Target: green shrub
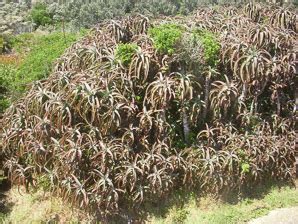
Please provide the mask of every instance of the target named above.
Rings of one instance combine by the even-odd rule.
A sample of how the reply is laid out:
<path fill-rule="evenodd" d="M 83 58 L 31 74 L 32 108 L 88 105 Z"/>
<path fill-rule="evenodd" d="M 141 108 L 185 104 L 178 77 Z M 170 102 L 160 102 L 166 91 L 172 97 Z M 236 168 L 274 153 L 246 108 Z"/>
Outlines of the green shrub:
<path fill-rule="evenodd" d="M 135 54 L 138 47 L 136 44 L 123 44 L 121 43 L 117 46 L 116 51 L 116 60 L 122 61 L 121 62 L 124 66 L 128 66 L 130 63 L 134 54 Z"/>
<path fill-rule="evenodd" d="M 153 38 L 155 47 L 160 53 L 172 55 L 175 51 L 175 46 L 177 42 L 182 36 L 183 31 L 181 26 L 180 26 L 176 24 L 162 24 L 162 25 L 154 27 L 149 29 L 149 34 L 151 38 Z"/>
<path fill-rule="evenodd" d="M 10 105 L 10 101 L 7 97 L 7 96 L 1 94 L 0 97 L 0 113 L 3 113 L 5 109 L 7 109 L 9 106 Z"/>
<path fill-rule="evenodd" d="M 206 30 L 196 30 L 194 33 L 194 35 L 196 35 L 202 44 L 204 49 L 204 58 L 206 63 L 212 67 L 216 66 L 219 60 L 220 46 L 219 42 L 218 41 L 213 33 Z"/>
<path fill-rule="evenodd" d="M 43 26 L 50 24 L 53 24 L 53 15 L 51 14 L 47 11 L 47 7 L 46 5 L 42 3 L 37 3 L 33 8 L 30 13 L 30 16 L 33 21 L 36 25 L 36 27 Z"/>
<path fill-rule="evenodd" d="M 38 176 L 37 181 L 37 183 L 40 189 L 42 189 L 44 191 L 49 191 L 51 188 L 51 181 L 47 176 L 43 175 L 44 176 Z"/>

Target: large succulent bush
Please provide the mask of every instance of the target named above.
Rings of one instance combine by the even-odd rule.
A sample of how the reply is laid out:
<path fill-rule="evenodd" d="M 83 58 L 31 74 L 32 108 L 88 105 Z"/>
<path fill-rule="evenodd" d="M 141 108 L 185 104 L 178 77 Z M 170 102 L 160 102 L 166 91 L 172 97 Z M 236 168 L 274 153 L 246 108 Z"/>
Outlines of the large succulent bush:
<path fill-rule="evenodd" d="M 295 31 L 291 29 L 295 19 L 291 11 L 275 11 L 266 7 L 261 8 L 249 6 L 245 11 L 235 8 L 201 9 L 189 17 L 157 20 L 152 23 L 144 16 L 129 17 L 123 20 L 114 20 L 101 23 L 86 37 L 72 46 L 57 62 L 53 73 L 49 78 L 33 84 L 28 94 L 7 110 L 2 121 L 2 152 L 5 156 L 5 166 L 12 181 L 27 186 L 38 185 L 38 179 L 47 180 L 50 190 L 85 208 L 99 208 L 103 214 L 113 214 L 133 209 L 139 212 L 139 206 L 146 202 L 165 197 L 176 189 L 184 187 L 217 193 L 227 189 L 242 189 L 271 179 L 292 181 L 294 169 L 293 130 L 292 114 L 296 52 L 294 48 Z M 176 30 L 178 35 L 164 35 L 160 26 Z M 278 23 L 277 15 L 287 18 L 287 25 Z M 261 19 L 253 19 L 249 16 L 257 13 L 249 10 L 258 10 Z"/>

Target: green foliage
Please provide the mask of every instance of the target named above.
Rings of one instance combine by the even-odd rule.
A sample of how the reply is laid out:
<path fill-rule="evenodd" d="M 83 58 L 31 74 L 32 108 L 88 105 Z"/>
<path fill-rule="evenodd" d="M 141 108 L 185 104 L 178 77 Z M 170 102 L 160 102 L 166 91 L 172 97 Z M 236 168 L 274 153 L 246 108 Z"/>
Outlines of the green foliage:
<path fill-rule="evenodd" d="M 12 45 L 10 37 L 6 35 L 0 34 L 0 54 L 6 53 L 10 51 L 12 47 Z"/>
<path fill-rule="evenodd" d="M 11 40 L 12 46 L 15 51 L 20 54 L 23 54 L 30 49 L 36 44 L 37 38 L 38 37 L 36 34 L 32 33 L 25 33 L 18 35 L 14 36 Z"/>
<path fill-rule="evenodd" d="M 4 221 L 6 217 L 6 215 L 0 212 L 0 223 L 4 223 Z"/>
<path fill-rule="evenodd" d="M 54 17 L 61 15 L 61 12 L 66 12 L 65 17 L 66 21 L 70 22 L 71 26 L 76 27 L 85 27 L 89 28 L 101 21 L 107 19 L 124 16 L 125 14 L 135 12 L 147 15 L 159 16 L 162 15 L 174 15 L 181 14 L 185 15 L 197 9 L 199 5 L 202 5 L 202 3 L 207 3 L 212 1 L 210 0 L 199 1 L 195 0 L 175 0 L 171 1 L 167 0 L 140 0 L 136 1 L 126 0 L 93 1 L 77 0 L 75 1 L 67 1 L 62 4 L 53 3 L 48 5 L 48 11 L 54 14 Z"/>
<path fill-rule="evenodd" d="M 247 152 L 245 150 L 239 149 L 241 150 L 238 150 L 239 159 L 240 169 L 242 174 L 248 174 L 250 172 L 250 168 L 249 159 Z"/>
<path fill-rule="evenodd" d="M 12 65 L 10 65 L 0 64 L 0 113 L 3 113 L 6 108 L 10 105 L 10 101 L 8 97 L 8 96 L 12 89 L 12 85 L 16 70 L 14 69 Z"/>
<path fill-rule="evenodd" d="M 163 24 L 149 29 L 149 33 L 150 37 L 154 40 L 154 45 L 155 47 L 160 53 L 172 55 L 175 51 L 175 46 L 182 36 L 183 32 L 183 31 L 182 27 L 176 24 Z"/>
<path fill-rule="evenodd" d="M 245 173 L 243 174 L 248 173 L 249 173 L 250 169 L 250 165 L 247 163 L 242 163 L 241 166 L 241 173 Z"/>
<path fill-rule="evenodd" d="M 189 213 L 190 212 L 185 209 L 181 208 L 182 209 L 178 209 L 173 217 L 173 223 L 175 223 L 179 224 L 184 223 L 187 218 L 187 217 Z"/>
<path fill-rule="evenodd" d="M 156 17 L 162 15 L 168 16 L 173 15 L 187 15 L 203 5 L 218 3 L 224 4 L 228 3 L 232 5 L 231 1 L 223 0 L 218 1 L 212 0 L 170 0 L 139 0 L 137 1 L 127 0 L 89 1 L 79 0 L 74 1 L 63 1 L 63 4 L 58 4 L 57 1 L 46 1 L 52 3 L 47 3 L 47 8 L 46 12 L 50 15 L 50 19 L 53 18 L 64 17 L 65 21 L 69 22 L 73 28 L 80 28 L 82 27 L 89 28 L 103 20 L 123 16 L 129 13 L 139 13 Z"/>
<path fill-rule="evenodd" d="M 32 42 L 31 50 L 26 56 L 24 60 L 18 68 L 17 75 L 18 87 L 17 87 L 20 92 L 24 91 L 27 84 L 33 81 L 41 79 L 47 77 L 50 72 L 54 62 L 64 51 L 72 43 L 77 39 L 78 35 L 76 34 L 66 33 L 65 40 L 63 33 L 53 33 L 48 35 L 42 36 L 36 36 Z M 18 42 L 19 46 L 22 42 L 25 46 L 28 40 L 28 36 L 24 34 L 24 41 L 22 41 L 22 37 L 19 37 Z"/>
<path fill-rule="evenodd" d="M 261 124 L 262 120 L 258 115 L 251 114 L 247 114 L 246 117 L 246 121 L 247 119 L 246 125 L 241 126 L 241 130 L 244 131 L 249 132 L 247 133 L 254 134 L 256 131 L 257 127 Z"/>
<path fill-rule="evenodd" d="M 30 13 L 30 17 L 36 25 L 37 27 L 41 26 L 50 25 L 48 24 L 53 24 L 53 15 L 48 12 L 46 4 L 42 3 L 39 3 L 35 4 Z"/>
<path fill-rule="evenodd" d="M 219 61 L 220 49 L 220 45 L 218 41 L 213 33 L 206 30 L 196 30 L 194 33 L 202 44 L 204 49 L 204 58 L 207 64 L 208 65 L 212 67 L 216 66 Z"/>
<path fill-rule="evenodd" d="M 4 44 L 5 40 L 4 42 L 4 37 L 2 36 L 0 36 L 0 54 L 3 53 L 4 49 Z"/>
<path fill-rule="evenodd" d="M 133 56 L 136 52 L 138 48 L 139 47 L 135 44 L 125 44 L 121 43 L 117 46 L 116 51 L 116 60 L 119 60 L 124 66 L 128 66 L 131 62 Z"/>
<path fill-rule="evenodd" d="M 45 175 L 43 176 L 38 176 L 37 180 L 37 184 L 39 187 L 41 189 L 46 192 L 47 190 L 48 192 L 51 188 L 51 182 L 49 178 Z"/>
<path fill-rule="evenodd" d="M 11 39 L 12 46 L 18 54 L 23 55 L 23 59 L 20 64 L 13 65 L 11 64 L 0 64 L 0 113 L 3 113 L 6 108 L 10 105 L 10 101 L 18 98 L 25 91 L 28 84 L 32 82 L 46 77 L 50 73 L 53 63 L 64 51 L 68 47 L 82 34 L 66 33 L 65 40 L 63 33 L 54 33 L 47 35 L 25 34 L 18 35 Z"/>

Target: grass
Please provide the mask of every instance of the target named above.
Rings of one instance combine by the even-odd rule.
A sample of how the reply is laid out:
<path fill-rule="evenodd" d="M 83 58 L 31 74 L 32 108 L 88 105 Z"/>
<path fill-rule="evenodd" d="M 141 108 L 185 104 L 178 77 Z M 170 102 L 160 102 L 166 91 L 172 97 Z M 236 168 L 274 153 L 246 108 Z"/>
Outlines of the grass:
<path fill-rule="evenodd" d="M 266 215 L 272 210 L 279 208 L 298 206 L 298 190 L 294 188 L 290 188 L 289 186 L 284 186 L 280 188 L 276 186 L 267 188 L 269 187 L 259 186 L 251 196 L 236 202 L 233 200 L 229 202 L 216 200 L 210 196 L 204 197 L 199 200 L 193 195 L 187 198 L 186 203 L 181 205 L 181 194 L 178 198 L 174 199 L 175 202 L 168 207 L 165 208 L 166 212 L 158 215 L 153 215 L 150 219 L 150 223 L 162 224 L 171 223 L 184 223 L 191 224 L 195 223 L 208 224 L 223 224 L 244 223 L 255 218 Z"/>
<path fill-rule="evenodd" d="M 5 217 L 6 217 L 5 214 L 4 214 L 0 212 L 0 223 L 4 223 Z"/>
<path fill-rule="evenodd" d="M 84 31 L 80 33 L 68 33 L 64 34 L 60 32 L 57 32 L 49 34 L 43 34 L 29 33 L 18 35 L 12 38 L 11 42 L 15 53 L 11 55 L 1 55 L 0 60 L 0 113 L 4 111 L 10 104 L 12 100 L 18 99 L 25 91 L 28 87 L 28 85 L 34 81 L 45 78 L 50 74 L 54 61 L 62 55 L 66 48 L 67 48 L 86 32 Z"/>
<path fill-rule="evenodd" d="M 156 201 L 156 206 L 148 205 L 148 210 L 150 215 L 148 223 L 159 224 L 185 223 L 190 224 L 198 223 L 203 224 L 223 224 L 244 223 L 255 218 L 266 215 L 272 210 L 279 208 L 298 206 L 298 190 L 292 187 L 286 186 L 279 187 L 275 185 L 273 186 L 262 186 L 256 187 L 249 197 L 239 200 L 236 195 L 229 195 L 227 200 L 219 200 L 209 196 L 202 197 L 195 194 L 186 194 L 182 192 L 178 192 L 175 196 L 164 202 Z M 7 199 L 11 205 L 10 213 L 4 215 L 0 213 L 0 217 L 1 223 L 45 223 L 50 221 L 50 223 L 90 223 L 94 218 L 64 202 L 61 198 L 53 197 L 41 190 L 29 193 L 26 193 L 24 189 L 20 187 L 20 191 L 15 187 L 9 191 Z"/>
<path fill-rule="evenodd" d="M 2 217 L 2 223 L 22 223 L 26 224 L 37 223 L 79 223 L 79 220 L 83 220 L 88 221 L 88 216 L 77 210 L 72 208 L 69 204 L 64 203 L 61 198 L 51 197 L 49 193 L 45 193 L 41 191 L 26 193 L 23 188 L 18 189 L 14 188 L 9 191 L 7 199 L 9 204 L 11 204 L 11 212 Z M 81 218 L 82 215 L 85 218 Z"/>
<path fill-rule="evenodd" d="M 10 100 L 9 94 L 12 94 L 13 90 L 13 85 L 16 73 L 16 69 L 14 65 L 8 64 L 3 64 L 0 64 L 0 113 L 3 113 L 6 108 L 9 107 L 10 103 L 11 103 Z"/>
<path fill-rule="evenodd" d="M 70 33 L 66 33 L 65 39 L 63 33 L 53 33 L 48 35 L 42 35 L 32 36 L 32 39 L 28 41 L 28 36 L 22 37 L 17 37 L 15 42 L 16 44 L 16 48 L 22 52 L 22 47 L 28 43 L 30 49 L 28 53 L 24 57 L 24 59 L 18 67 L 17 72 L 17 87 L 22 93 L 27 84 L 33 81 L 42 79 L 47 77 L 51 71 L 52 67 L 54 61 L 62 55 L 66 48 L 68 48 L 72 43 L 76 41 L 79 35 Z"/>

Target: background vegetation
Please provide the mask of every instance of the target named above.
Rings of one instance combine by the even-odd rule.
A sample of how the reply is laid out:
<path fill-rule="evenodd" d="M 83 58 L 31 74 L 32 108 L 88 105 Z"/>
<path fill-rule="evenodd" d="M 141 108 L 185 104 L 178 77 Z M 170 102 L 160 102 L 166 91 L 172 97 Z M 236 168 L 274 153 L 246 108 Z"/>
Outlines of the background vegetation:
<path fill-rule="evenodd" d="M 231 1 L 225 0 L 148 0 L 137 0 L 139 1 L 131 0 L 94 0 L 90 1 L 80 0 L 69 0 L 63 1 L 45 0 L 41 0 L 36 4 L 31 4 L 29 0 L 26 4 L 30 8 L 32 8 L 28 16 L 27 20 L 34 22 L 35 28 L 42 27 L 52 27 L 52 25 L 63 22 L 68 23 L 67 28 L 74 30 L 82 28 L 89 28 L 102 21 L 108 19 L 119 18 L 125 15 L 139 13 L 151 17 L 156 17 L 162 15 L 166 16 L 175 15 L 186 15 L 203 6 L 210 5 L 223 5 L 230 4 L 237 5 L 246 3 L 250 1 L 240 0 Z M 276 3 L 283 5 L 297 4 L 297 2 L 289 0 L 285 1 L 281 0 Z M 265 0 L 255 1 L 256 2 L 265 2 Z"/>

